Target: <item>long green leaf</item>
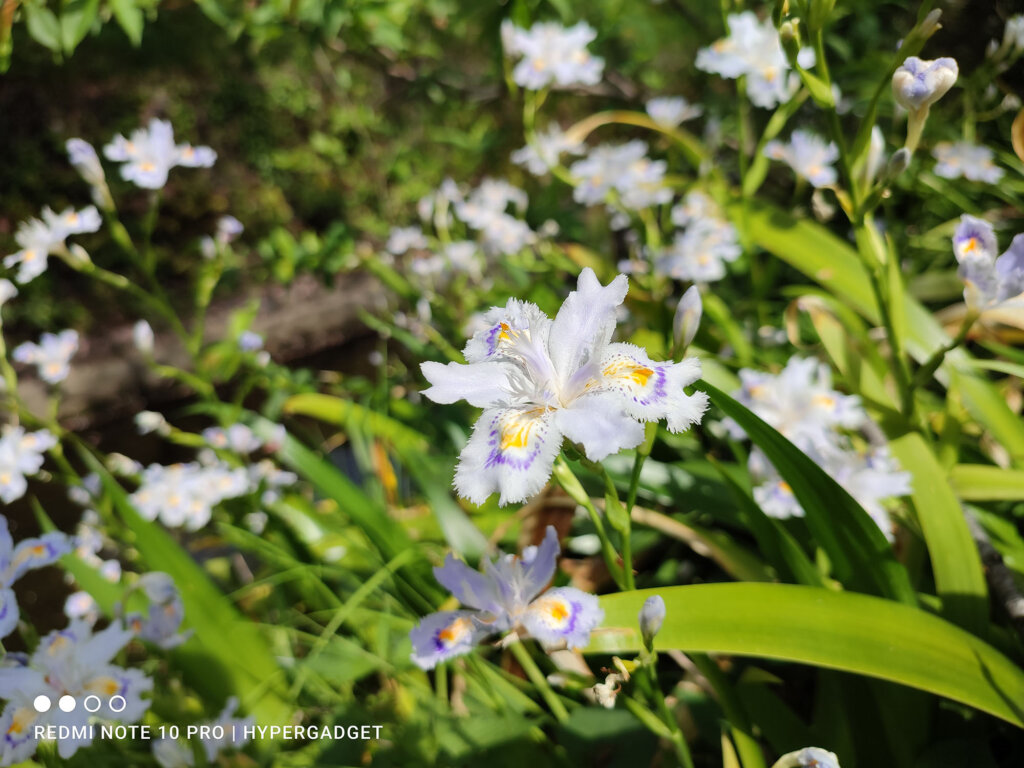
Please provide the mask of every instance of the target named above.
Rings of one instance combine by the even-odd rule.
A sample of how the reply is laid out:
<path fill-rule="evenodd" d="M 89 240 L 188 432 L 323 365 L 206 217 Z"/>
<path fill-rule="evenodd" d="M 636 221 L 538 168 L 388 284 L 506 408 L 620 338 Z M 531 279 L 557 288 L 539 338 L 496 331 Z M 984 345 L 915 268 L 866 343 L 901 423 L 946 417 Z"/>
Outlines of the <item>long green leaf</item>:
<path fill-rule="evenodd" d="M 922 437 L 916 433 L 909 433 L 891 442 L 892 452 L 904 469 L 912 473 L 912 499 L 926 542 L 938 593 L 943 601 L 943 614 L 953 622 L 979 635 L 984 632 L 988 619 L 987 588 L 979 553 L 968 528 L 961 505 L 944 477 L 944 471 Z"/>
<path fill-rule="evenodd" d="M 805 512 L 807 524 L 815 538 L 829 556 L 837 578 L 850 588 L 877 594 L 910 604 L 917 603 L 906 569 L 894 558 L 891 547 L 878 526 L 850 495 L 816 464 L 779 433 L 734 399 L 705 382 L 700 382 L 697 387 L 707 392 L 715 405 L 739 424 L 754 443 L 758 445 L 778 472 L 790 486 Z"/>
<path fill-rule="evenodd" d="M 960 464 L 953 467 L 950 472 L 950 480 L 958 498 L 967 501 L 1024 501 L 1024 471 L 1005 469 L 997 466 L 966 464 Z"/>
<path fill-rule="evenodd" d="M 860 594 L 781 584 L 717 584 L 671 587 L 601 596 L 605 617 L 602 627 L 594 632 L 585 653 L 619 654 L 637 651 L 642 646 L 636 618 L 645 599 L 658 593 L 666 603 L 667 617 L 655 641 L 657 647 L 692 652 L 712 652 L 787 660 L 888 680 L 942 696 L 973 707 L 1024 728 L 1024 671 L 992 647 L 943 619 L 910 606 Z"/>
<path fill-rule="evenodd" d="M 222 696 L 225 684 L 236 693 L 260 723 L 279 724 L 291 718 L 293 708 L 282 698 L 280 668 L 263 636 L 254 624 L 246 620 L 213 583 L 202 568 L 159 526 L 142 518 L 132 505 L 125 491 L 88 450 L 81 448 L 79 453 L 90 469 L 98 474 L 118 513 L 134 535 L 134 544 L 148 568 L 170 574 L 179 590 L 184 604 L 185 626 L 195 630 L 194 640 L 176 652 L 176 659 L 185 667 L 191 684 L 199 690 L 207 689 L 210 696 Z M 201 647 L 202 653 L 197 656 L 188 652 L 193 642 Z"/>

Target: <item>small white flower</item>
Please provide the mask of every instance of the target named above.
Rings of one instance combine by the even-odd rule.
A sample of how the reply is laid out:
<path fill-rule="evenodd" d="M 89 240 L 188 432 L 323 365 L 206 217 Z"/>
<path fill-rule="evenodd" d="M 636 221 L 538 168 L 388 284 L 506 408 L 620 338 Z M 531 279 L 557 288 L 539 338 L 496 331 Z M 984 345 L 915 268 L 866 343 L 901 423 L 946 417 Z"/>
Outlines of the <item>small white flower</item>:
<path fill-rule="evenodd" d="M 73 330 L 65 330 L 57 334 L 43 333 L 38 344 L 31 342 L 26 342 L 13 349 L 12 357 L 16 362 L 35 365 L 41 379 L 50 384 L 56 384 L 64 380 L 68 375 L 70 361 L 78 349 L 79 334 Z"/>
<path fill-rule="evenodd" d="M 686 121 L 700 117 L 703 113 L 703 108 L 698 105 L 690 104 L 684 97 L 658 97 L 648 101 L 645 108 L 649 116 L 658 124 L 667 128 L 674 128 Z"/>
<path fill-rule="evenodd" d="M 122 178 L 144 189 L 160 189 L 166 184 L 169 172 L 173 167 L 210 167 L 215 163 L 217 155 L 211 148 L 205 146 L 195 147 L 189 144 L 175 144 L 173 128 L 169 122 L 153 118 L 147 128 L 136 129 L 127 140 L 123 135 L 117 135 L 103 150 L 108 160 L 123 163 L 120 170 Z"/>
<path fill-rule="evenodd" d="M 21 223 L 15 234 L 15 240 L 22 249 L 3 258 L 3 264 L 7 269 L 19 267 L 15 278 L 18 283 L 28 283 L 47 269 L 49 255 L 57 253 L 68 254 L 65 240 L 71 235 L 98 231 L 102 223 L 101 215 L 93 205 L 77 211 L 70 207 L 59 214 L 47 207 L 42 210 L 41 219 L 31 218 Z"/>
<path fill-rule="evenodd" d="M 714 282 L 726 276 L 725 264 L 736 260 L 741 254 L 738 234 L 731 224 L 723 220 L 708 218 L 695 220 L 684 230 L 677 232 L 671 244 L 656 260 L 654 266 L 656 272 L 670 276 L 674 279 L 702 283 Z"/>
<path fill-rule="evenodd" d="M 392 229 L 385 245 L 386 250 L 393 255 L 401 255 L 410 250 L 427 249 L 428 243 L 420 227 L 411 226 L 409 227 L 396 227 Z"/>
<path fill-rule="evenodd" d="M 792 73 L 778 34 L 770 18 L 761 22 L 752 11 L 729 15 L 727 20 L 729 35 L 697 53 L 696 68 L 730 79 L 747 78 L 747 94 L 753 104 L 763 108 L 772 108 L 787 101 L 799 87 L 798 77 Z M 802 52 L 800 64 L 806 68 L 814 63 Z"/>
<path fill-rule="evenodd" d="M 998 183 L 1004 177 L 1004 171 L 993 162 L 994 154 L 989 147 L 965 141 L 959 141 L 954 143 L 943 142 L 936 145 L 932 153 L 937 161 L 934 171 L 939 176 L 951 179 L 962 178 L 992 184 Z"/>
<path fill-rule="evenodd" d="M 815 448 L 825 449 L 834 445 L 836 429 L 859 429 L 868 419 L 858 397 L 844 395 L 832 388 L 831 371 L 828 366 L 813 358 L 792 357 L 778 375 L 747 369 L 739 370 L 741 389 L 733 394 L 736 399 L 805 452 Z M 735 438 L 746 436 L 740 427 L 730 420 L 723 422 Z"/>
<path fill-rule="evenodd" d="M 132 502 L 141 515 L 148 520 L 160 519 L 163 524 L 169 527 L 184 527 L 189 530 L 199 530 L 210 520 L 213 507 L 228 499 L 248 494 L 253 489 L 246 470 L 218 463 L 205 467 L 197 463 L 166 465 L 150 464 L 142 473 L 142 484 L 131 496 Z"/>
<path fill-rule="evenodd" d="M 614 192 L 618 203 L 628 210 L 637 210 L 669 202 L 673 192 L 663 183 L 668 168 L 664 160 L 650 160 L 647 156 L 648 146 L 642 141 L 634 140 L 622 145 L 601 145 L 591 150 L 586 157 L 574 163 L 569 170 L 577 182 L 572 195 L 577 202 L 590 205 L 608 202 L 609 193 Z"/>
<path fill-rule="evenodd" d="M 552 124 L 547 130 L 538 132 L 535 136 L 534 142 L 515 151 L 511 156 L 512 162 L 525 168 L 531 173 L 537 176 L 543 176 L 553 167 L 557 166 L 561 155 L 566 154 L 577 155 L 583 153 L 584 147 L 582 142 L 570 139 L 557 124 Z"/>
<path fill-rule="evenodd" d="M 582 21 L 567 29 L 553 22 L 538 22 L 528 30 L 516 27 L 503 27 L 503 35 L 506 51 L 509 55 L 522 57 L 513 70 L 513 79 L 520 86 L 530 90 L 538 90 L 552 85 L 563 87 L 578 85 L 594 85 L 601 81 L 605 61 L 590 54 L 586 46 L 596 38 L 596 31 Z"/>
<path fill-rule="evenodd" d="M 830 187 L 836 183 L 838 176 L 833 164 L 839 157 L 838 149 L 834 143 L 828 142 L 811 132 L 795 129 L 788 144 L 777 141 L 770 141 L 765 145 L 764 153 L 767 157 L 786 162 L 796 174 L 806 179 L 816 188 Z"/>

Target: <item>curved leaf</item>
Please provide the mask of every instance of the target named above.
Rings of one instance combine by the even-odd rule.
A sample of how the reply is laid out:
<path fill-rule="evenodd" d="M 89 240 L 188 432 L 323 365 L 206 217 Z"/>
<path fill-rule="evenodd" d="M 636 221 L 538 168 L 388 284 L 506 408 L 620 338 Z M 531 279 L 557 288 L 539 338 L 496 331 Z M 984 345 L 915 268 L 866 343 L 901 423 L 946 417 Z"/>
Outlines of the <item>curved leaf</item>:
<path fill-rule="evenodd" d="M 943 599 L 943 614 L 956 623 L 978 634 L 983 633 L 988 621 L 987 587 L 979 553 L 967 525 L 961 505 L 944 477 L 944 471 L 923 438 L 918 433 L 909 433 L 891 442 L 892 452 L 904 469 L 913 474 L 911 488 L 914 505 L 925 539 L 938 594 Z"/>
<path fill-rule="evenodd" d="M 642 647 L 636 618 L 645 599 L 656 593 L 665 600 L 668 615 L 656 639 L 656 647 L 693 652 L 713 652 L 787 660 L 869 676 L 906 685 L 963 703 L 1024 728 L 1024 671 L 988 644 L 942 619 L 913 607 L 869 596 L 794 585 L 737 583 L 670 587 L 609 595 L 599 598 L 606 617 L 602 626 L 592 634 L 586 653 L 628 653 Z"/>
<path fill-rule="evenodd" d="M 871 592 L 910 604 L 917 603 L 906 569 L 895 559 L 890 545 L 876 524 L 851 496 L 815 463 L 778 432 L 737 401 L 706 382 L 699 382 L 696 387 L 708 393 L 713 403 L 739 424 L 754 443 L 758 445 L 782 477 L 790 486 L 805 512 L 807 524 L 816 540 L 826 552 L 831 560 L 836 577 L 846 585 L 861 591 Z"/>

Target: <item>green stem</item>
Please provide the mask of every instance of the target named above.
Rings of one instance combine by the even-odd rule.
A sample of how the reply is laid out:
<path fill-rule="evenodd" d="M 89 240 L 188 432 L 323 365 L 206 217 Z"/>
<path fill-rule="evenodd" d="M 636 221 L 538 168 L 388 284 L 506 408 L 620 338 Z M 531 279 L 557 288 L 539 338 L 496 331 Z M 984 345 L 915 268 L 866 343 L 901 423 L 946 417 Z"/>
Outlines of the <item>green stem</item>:
<path fill-rule="evenodd" d="M 752 735 L 752 727 L 731 685 L 715 662 L 707 654 L 691 653 L 689 655 L 694 664 L 711 685 L 717 695 L 718 701 L 726 718 L 731 725 L 734 740 L 744 768 L 765 768 L 762 752 L 760 747 Z"/>
<path fill-rule="evenodd" d="M 694 768 L 693 760 L 687 742 L 675 716 L 669 706 L 659 683 L 655 661 L 656 657 L 650 659 L 649 663 L 645 664 L 644 668 L 647 672 L 652 696 L 655 700 L 659 715 L 672 734 L 671 739 L 681 765 L 685 768 Z"/>
<path fill-rule="evenodd" d="M 610 574 L 620 589 L 626 589 L 626 583 L 613 545 L 606 529 L 602 518 L 589 496 L 563 457 L 559 456 L 554 465 L 553 476 L 558 483 L 571 498 L 586 509 L 594 526 L 601 543 L 602 554 Z"/>
<path fill-rule="evenodd" d="M 859 207 L 860 195 L 854 179 L 846 141 L 840 125 L 838 113 L 834 103 L 830 108 L 826 110 L 829 130 L 832 139 L 838 148 L 840 170 L 846 187 L 849 192 L 852 210 L 850 216 L 855 216 Z M 823 29 L 818 29 L 813 36 L 813 43 L 816 59 L 816 68 L 825 86 L 831 95 L 832 86 L 823 39 Z"/>
<path fill-rule="evenodd" d="M 516 639 L 507 646 L 540 694 L 557 720 L 563 723 L 568 720 L 569 715 L 564 705 L 550 685 L 545 676 L 521 641 Z"/>

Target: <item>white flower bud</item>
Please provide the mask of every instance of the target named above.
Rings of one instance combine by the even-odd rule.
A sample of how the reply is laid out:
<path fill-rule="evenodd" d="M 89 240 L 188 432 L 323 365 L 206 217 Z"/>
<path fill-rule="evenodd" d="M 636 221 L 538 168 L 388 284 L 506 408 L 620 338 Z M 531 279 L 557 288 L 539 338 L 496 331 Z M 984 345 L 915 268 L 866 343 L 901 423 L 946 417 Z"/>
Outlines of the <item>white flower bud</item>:
<path fill-rule="evenodd" d="M 144 320 L 140 320 L 133 326 L 132 335 L 133 343 L 139 352 L 147 356 L 152 355 L 154 348 L 154 333 L 149 323 Z"/>
<path fill-rule="evenodd" d="M 666 614 L 666 607 L 663 598 L 659 595 L 655 595 L 645 600 L 638 617 L 642 637 L 645 646 L 650 650 L 653 646 L 653 640 L 662 627 Z"/>
<path fill-rule="evenodd" d="M 902 106 L 912 112 L 930 106 L 947 93 L 956 81 L 958 76 L 958 66 L 954 59 L 945 57 L 934 60 L 923 60 L 917 57 L 909 57 L 895 72 L 892 79 L 892 86 L 895 99 Z"/>
<path fill-rule="evenodd" d="M 702 302 L 698 288 L 694 285 L 687 289 L 678 303 L 673 322 L 673 332 L 676 348 L 680 350 L 686 349 L 692 341 L 699 327 L 702 316 Z"/>

